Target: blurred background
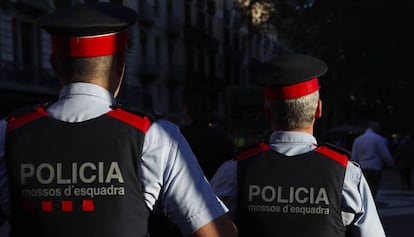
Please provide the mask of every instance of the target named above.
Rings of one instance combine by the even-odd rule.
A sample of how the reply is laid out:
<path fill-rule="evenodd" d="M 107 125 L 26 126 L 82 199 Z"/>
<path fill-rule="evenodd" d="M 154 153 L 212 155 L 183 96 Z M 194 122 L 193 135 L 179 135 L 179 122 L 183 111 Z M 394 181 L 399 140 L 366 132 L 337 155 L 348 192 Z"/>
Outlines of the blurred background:
<path fill-rule="evenodd" d="M 117 102 L 156 113 L 181 125 L 186 123 L 184 112 L 184 99 L 189 92 L 198 92 L 208 96 L 211 102 L 212 114 L 210 121 L 211 126 L 219 127 L 229 134 L 237 149 L 253 142 L 266 140 L 269 134 L 262 110 L 262 90 L 255 85 L 255 80 L 263 71 L 268 69 L 267 60 L 290 51 L 314 55 L 326 62 L 329 68 L 328 73 L 321 77 L 321 94 L 323 102 L 323 117 L 316 122 L 315 136 L 322 142 L 331 142 L 351 150 L 353 139 L 364 132 L 367 122 L 374 119 L 382 125 L 381 133 L 388 139 L 390 148 L 393 154 L 403 135 L 413 132 L 414 124 L 411 120 L 414 81 L 412 75 L 414 2 L 409 0 L 387 1 L 364 0 L 113 0 L 102 0 L 102 2 L 113 2 L 131 7 L 138 12 L 137 23 L 130 30 L 129 52 L 124 83 Z M 13 110 L 20 107 L 57 100 L 59 85 L 49 63 L 51 48 L 49 35 L 37 26 L 37 18 L 54 9 L 87 2 L 98 2 L 91 0 L 0 0 L 0 118 L 4 118 Z M 388 236 L 414 236 L 409 224 L 414 216 L 414 192 L 400 191 L 400 181 L 397 168 L 388 168 L 383 177 L 377 203 Z M 0 225 L 0 236 L 6 235 L 8 225 Z"/>
<path fill-rule="evenodd" d="M 256 88 L 254 81 L 266 67 L 266 60 L 288 51 L 312 54 L 324 60 L 329 65 L 329 71 L 322 79 L 322 98 L 324 102 L 324 117 L 317 122 L 316 134 L 321 140 L 338 141 L 347 146 L 347 141 L 362 131 L 366 121 L 374 118 L 383 125 L 385 135 L 391 138 L 412 127 L 408 114 L 412 100 L 410 96 L 414 83 L 411 77 L 412 28 L 413 16 L 411 12 L 414 3 L 407 1 L 390 2 L 370 0 L 217 0 L 112 0 L 117 3 L 129 6 L 138 12 L 138 22 L 130 31 L 131 38 L 124 86 L 118 98 L 119 102 L 152 111 L 162 115 L 181 115 L 183 111 L 183 98 L 188 91 L 198 91 L 210 96 L 214 111 L 212 121 L 218 123 L 232 135 L 242 135 L 251 139 L 251 133 L 258 139 L 267 135 L 266 125 L 263 119 L 260 88 Z M 59 86 L 49 63 L 49 55 L 51 51 L 49 35 L 37 26 L 36 21 L 39 16 L 54 9 L 85 2 L 96 2 L 89 0 L 0 0 L 0 116 L 4 117 L 14 108 L 57 99 Z"/>

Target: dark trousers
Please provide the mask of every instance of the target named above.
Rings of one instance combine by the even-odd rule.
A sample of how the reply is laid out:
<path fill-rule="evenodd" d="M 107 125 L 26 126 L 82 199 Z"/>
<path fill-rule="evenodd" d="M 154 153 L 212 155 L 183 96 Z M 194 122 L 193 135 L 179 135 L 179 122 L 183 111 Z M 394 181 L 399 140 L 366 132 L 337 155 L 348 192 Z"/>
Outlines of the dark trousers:
<path fill-rule="evenodd" d="M 411 188 L 411 169 L 409 168 L 400 168 L 401 182 L 401 189 L 404 190 L 410 190 Z"/>
<path fill-rule="evenodd" d="M 381 170 L 367 169 L 362 169 L 364 175 L 367 181 L 371 191 L 373 198 L 375 199 L 378 189 L 381 177 Z"/>

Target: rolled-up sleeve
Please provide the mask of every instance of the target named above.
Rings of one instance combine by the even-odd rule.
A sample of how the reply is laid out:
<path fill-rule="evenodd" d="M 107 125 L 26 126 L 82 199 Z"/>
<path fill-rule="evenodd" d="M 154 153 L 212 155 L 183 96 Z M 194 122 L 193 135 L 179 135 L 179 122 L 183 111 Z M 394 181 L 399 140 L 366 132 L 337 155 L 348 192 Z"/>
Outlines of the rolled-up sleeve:
<path fill-rule="evenodd" d="M 210 181 L 210 184 L 214 192 L 224 203 L 230 210 L 230 214 L 234 219 L 234 215 L 236 208 L 237 204 L 236 200 L 237 192 L 237 162 L 234 160 L 228 160 L 221 165 L 215 174 Z"/>
<path fill-rule="evenodd" d="M 355 237 L 385 237 L 384 230 L 378 214 L 376 206 L 369 187 L 364 177 L 360 168 L 352 162 L 348 162 L 345 178 L 343 190 L 342 215 L 343 221 L 349 230 L 350 236 Z"/>

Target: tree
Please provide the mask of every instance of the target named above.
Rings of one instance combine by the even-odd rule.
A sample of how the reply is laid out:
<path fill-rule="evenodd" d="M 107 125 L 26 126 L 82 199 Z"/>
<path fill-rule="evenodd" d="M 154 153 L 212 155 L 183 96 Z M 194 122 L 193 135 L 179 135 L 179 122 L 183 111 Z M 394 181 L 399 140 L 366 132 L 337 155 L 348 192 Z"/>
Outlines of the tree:
<path fill-rule="evenodd" d="M 408 80 L 410 73 L 411 63 L 404 58 L 405 52 L 412 52 L 412 40 L 406 37 L 406 32 L 414 30 L 409 27 L 403 27 L 408 22 L 412 22 L 413 15 L 409 13 L 414 4 L 407 0 L 391 4 L 385 1 L 367 0 L 363 1 L 353 0 L 258 0 L 249 3 L 265 2 L 272 5 L 272 10 L 268 19 L 255 27 L 263 31 L 270 28 L 276 29 L 279 39 L 286 42 L 292 51 L 312 54 L 324 60 L 329 66 L 328 74 L 324 76 L 322 96 L 329 98 L 324 107 L 328 120 L 323 120 L 326 127 L 342 123 L 360 123 L 372 117 L 385 122 L 387 126 L 399 129 L 405 128 L 403 112 L 405 108 L 403 101 L 407 101 L 408 88 L 413 88 L 413 82 Z"/>

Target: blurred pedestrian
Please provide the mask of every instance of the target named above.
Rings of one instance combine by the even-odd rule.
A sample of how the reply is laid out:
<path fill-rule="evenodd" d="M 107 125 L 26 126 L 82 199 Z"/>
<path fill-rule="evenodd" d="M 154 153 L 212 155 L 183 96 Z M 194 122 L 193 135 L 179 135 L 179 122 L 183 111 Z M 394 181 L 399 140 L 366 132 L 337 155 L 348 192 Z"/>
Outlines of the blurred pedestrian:
<path fill-rule="evenodd" d="M 295 54 L 287 54 L 278 57 L 270 62 L 270 68 L 259 81 L 264 88 L 264 105 L 266 117 L 269 122 L 272 133 L 268 143 L 262 143 L 238 154 L 237 159 L 224 163 L 219 169 L 210 182 L 215 192 L 229 207 L 239 229 L 240 236 L 258 236 L 262 237 L 279 236 L 306 236 L 331 237 L 335 236 L 370 237 L 385 237 L 384 231 L 378 215 L 376 207 L 367 183 L 360 168 L 349 160 L 349 153 L 340 148 L 325 144 L 318 145 L 313 133 L 315 120 L 322 116 L 322 102 L 319 97 L 319 79 L 327 70 L 325 63 L 318 59 L 309 55 Z"/>
<path fill-rule="evenodd" d="M 6 143 L 0 147 L 0 201 L 3 210 L 8 210 L 12 236 L 40 236 L 44 237 L 61 236 L 147 236 L 148 218 L 156 203 L 160 203 L 185 236 L 236 236 L 236 230 L 231 220 L 226 214 L 226 209 L 214 194 L 204 177 L 189 146 L 176 125 L 166 121 L 157 120 L 146 113 L 133 111 L 117 104 L 115 98 L 118 94 L 124 74 L 127 42 L 127 29 L 137 20 L 135 11 L 119 4 L 99 2 L 58 9 L 39 19 L 40 26 L 52 35 L 52 48 L 51 63 L 62 86 L 58 100 L 48 105 L 36 106 L 32 109 L 23 110 L 8 117 L 7 122 L 0 123 L 0 144 Z M 7 167 L 8 177 L 3 171 Z"/>
<path fill-rule="evenodd" d="M 397 147 L 395 155 L 396 165 L 399 170 L 400 174 L 401 182 L 401 190 L 412 190 L 412 170 L 414 167 L 414 140 L 411 133 L 409 132 L 401 139 Z"/>
<path fill-rule="evenodd" d="M 186 118 L 189 122 L 181 127 L 181 131 L 190 145 L 207 179 L 210 180 L 221 164 L 226 161 L 233 158 L 233 142 L 232 140 L 225 130 L 223 130 L 216 126 L 212 126 L 211 119 L 212 110 L 210 100 L 208 96 L 200 92 L 192 91 L 185 96 L 185 114 Z"/>
<path fill-rule="evenodd" d="M 381 178 L 381 173 L 384 168 L 393 166 L 393 158 L 389 149 L 387 139 L 379 133 L 380 129 L 380 124 L 376 121 L 370 121 L 367 128 L 364 133 L 354 139 L 352 147 L 352 154 L 351 159 L 356 162 L 360 165 L 371 189 L 374 198 L 376 197 Z"/>

